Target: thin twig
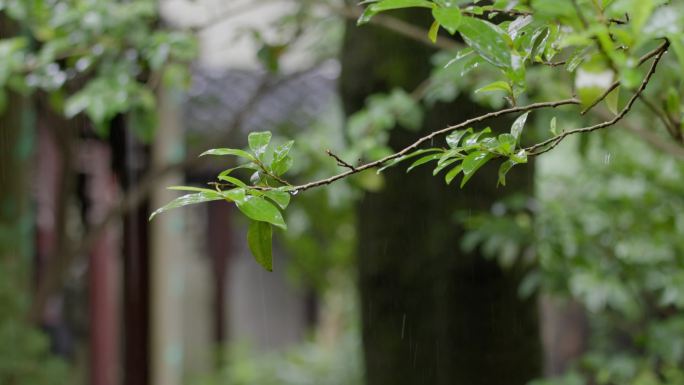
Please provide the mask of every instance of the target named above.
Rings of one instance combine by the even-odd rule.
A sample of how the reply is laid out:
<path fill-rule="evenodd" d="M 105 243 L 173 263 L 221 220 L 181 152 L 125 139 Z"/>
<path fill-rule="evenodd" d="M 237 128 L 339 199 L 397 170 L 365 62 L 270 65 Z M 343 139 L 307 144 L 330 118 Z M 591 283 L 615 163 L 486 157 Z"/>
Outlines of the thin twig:
<path fill-rule="evenodd" d="M 633 124 L 631 124 L 629 120 L 624 120 L 619 124 L 626 129 L 626 131 L 636 136 L 654 148 L 670 155 L 680 161 L 684 161 L 684 146 L 681 146 L 666 140 L 656 133 L 639 127 Z M 605 119 L 611 119 L 612 117 L 609 111 L 598 111 L 597 113 Z"/>
<path fill-rule="evenodd" d="M 640 99 L 654 115 L 656 115 L 661 121 L 670 135 L 677 141 L 681 141 L 681 136 L 680 132 L 678 128 L 671 119 L 671 118 L 666 112 L 661 109 L 652 101 L 647 97 L 641 93 Z"/>
<path fill-rule="evenodd" d="M 555 67 L 562 66 L 568 63 L 564 60 L 562 61 L 553 62 L 547 61 L 542 61 L 541 64 L 551 67 Z"/>
<path fill-rule="evenodd" d="M 620 84 L 619 79 L 610 85 L 599 98 L 598 98 L 580 112 L 583 116 L 585 114 L 608 96 L 611 92 L 617 88 Z M 670 42 L 665 41 L 661 45 L 645 54 L 639 59 L 638 63 L 639 67 L 641 65 L 653 57 L 664 51 L 668 46 Z"/>
<path fill-rule="evenodd" d="M 626 106 L 613 119 L 590 126 L 571 130 L 565 131 L 558 135 L 529 147 L 525 149 L 528 156 L 535 156 L 549 151 L 554 148 L 565 138 L 570 135 L 593 131 L 611 126 L 615 124 L 625 117 L 648 84 L 652 76 L 655 72 L 657 65 L 668 47 L 666 42 L 656 55 L 652 64 L 642 82 L 636 91 L 629 100 Z"/>
<path fill-rule="evenodd" d="M 354 166 L 348 163 L 335 154 L 329 149 L 327 149 L 325 153 L 333 158 L 334 158 L 339 166 L 348 168 L 353 171 L 357 170 Z"/>

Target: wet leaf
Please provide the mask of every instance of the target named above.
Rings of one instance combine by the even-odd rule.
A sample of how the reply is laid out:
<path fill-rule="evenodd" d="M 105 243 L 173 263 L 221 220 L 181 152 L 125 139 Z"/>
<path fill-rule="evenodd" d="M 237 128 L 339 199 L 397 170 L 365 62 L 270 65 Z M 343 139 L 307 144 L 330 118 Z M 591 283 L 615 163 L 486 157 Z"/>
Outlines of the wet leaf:
<path fill-rule="evenodd" d="M 439 159 L 441 156 L 441 154 L 432 154 L 420 158 L 413 163 L 407 170 L 407 174 L 409 172 L 415 168 L 426 163 L 430 162 L 430 161 Z"/>
<path fill-rule="evenodd" d="M 446 8 L 438 7 L 432 9 L 432 14 L 435 20 L 445 29 L 452 35 L 457 31 L 461 23 L 462 17 L 461 13 L 459 9 L 454 7 Z"/>
<path fill-rule="evenodd" d="M 428 32 L 428 36 L 430 40 L 432 43 L 436 43 L 438 36 L 439 29 L 440 25 L 438 21 L 435 20 L 431 25 Z"/>
<path fill-rule="evenodd" d="M 463 187 L 479 168 L 492 158 L 492 156 L 490 153 L 483 151 L 475 151 L 467 156 L 464 160 L 462 164 L 462 170 L 464 175 L 463 179 L 461 183 L 461 187 Z"/>
<path fill-rule="evenodd" d="M 502 81 L 495 81 L 474 91 L 475 93 L 486 92 L 499 91 L 503 91 L 510 95 L 511 93 L 512 95 L 512 89 L 508 82 Z"/>
<path fill-rule="evenodd" d="M 514 139 L 515 139 L 516 143 L 519 143 L 522 132 L 528 116 L 530 112 L 526 112 L 517 118 L 512 125 L 511 128 L 510 132 Z"/>
<path fill-rule="evenodd" d="M 280 208 L 285 209 L 289 204 L 291 196 L 288 192 L 276 190 L 269 190 L 264 193 L 265 196 L 275 202 Z"/>
<path fill-rule="evenodd" d="M 150 215 L 149 220 L 151 220 L 157 215 L 169 210 L 189 205 L 212 201 L 225 199 L 220 193 L 210 190 L 184 195 L 173 200 L 164 206 L 156 210 Z"/>
<path fill-rule="evenodd" d="M 468 45 L 472 48 L 482 57 L 488 62 L 499 68 L 506 69 L 511 68 L 511 55 L 508 42 L 510 39 L 506 33 L 499 27 L 487 21 L 471 17 L 464 17 L 459 27 L 459 31 Z"/>
<path fill-rule="evenodd" d="M 253 132 L 248 135 L 248 140 L 249 148 L 256 154 L 257 158 L 261 158 L 265 152 L 267 147 L 270 142 L 272 136 L 271 132 L 267 131 L 261 132 Z"/>
<path fill-rule="evenodd" d="M 272 228 L 270 224 L 262 221 L 250 221 L 247 237 L 248 245 L 256 261 L 264 268 L 269 271 L 273 271 L 272 258 Z"/>
<path fill-rule="evenodd" d="M 455 131 L 450 134 L 446 137 L 446 141 L 448 146 L 453 149 L 458 148 L 460 141 L 464 136 L 465 135 L 473 132 L 473 128 L 467 128 L 469 129 Z"/>
<path fill-rule="evenodd" d="M 225 148 L 219 148 L 215 149 L 211 149 L 204 152 L 199 156 L 213 155 L 216 156 L 225 156 L 229 155 L 236 156 L 247 159 L 251 161 L 255 160 L 254 156 L 245 151 L 239 149 Z"/>
<path fill-rule="evenodd" d="M 514 165 L 518 164 L 510 159 L 505 161 L 500 165 L 498 172 L 498 179 L 497 186 L 500 185 L 505 186 L 506 184 L 506 175 Z"/>
<path fill-rule="evenodd" d="M 227 175 L 219 175 L 216 179 L 230 183 L 238 187 L 246 188 L 247 186 L 246 184 L 237 178 Z"/>
<path fill-rule="evenodd" d="M 235 201 L 239 210 L 249 218 L 257 221 L 268 222 L 285 230 L 287 227 L 280 211 L 272 204 L 265 199 L 264 198 L 252 195 L 246 195 L 241 199 Z"/>
<path fill-rule="evenodd" d="M 443 150 L 435 148 L 425 149 L 417 150 L 409 154 L 400 157 L 393 160 L 389 162 L 384 166 L 378 169 L 377 172 L 378 174 L 388 168 L 392 167 L 401 162 L 419 155 L 432 152 L 442 152 Z"/>
<path fill-rule="evenodd" d="M 463 168 L 462 164 L 460 164 L 451 169 L 445 176 L 445 183 L 450 184 L 457 175 L 461 172 Z"/>

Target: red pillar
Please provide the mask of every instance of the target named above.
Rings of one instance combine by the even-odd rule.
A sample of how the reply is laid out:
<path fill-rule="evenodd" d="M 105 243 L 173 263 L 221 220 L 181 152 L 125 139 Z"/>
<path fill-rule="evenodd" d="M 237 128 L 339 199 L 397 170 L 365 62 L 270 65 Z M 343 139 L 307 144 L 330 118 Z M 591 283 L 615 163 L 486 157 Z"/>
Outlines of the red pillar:
<path fill-rule="evenodd" d="M 89 256 L 89 268 L 88 273 L 90 334 L 89 345 L 90 356 L 89 384 L 94 385 L 116 385 L 118 380 L 119 356 L 118 342 L 119 338 L 118 285 L 117 247 L 119 238 L 113 226 L 109 226 L 94 244 Z M 89 204 L 87 220 L 91 225 L 101 222 L 115 204 L 118 191 L 116 179 L 111 170 L 111 153 L 108 147 L 102 143 L 93 140 L 82 145 L 81 166 L 87 179 L 86 194 Z"/>

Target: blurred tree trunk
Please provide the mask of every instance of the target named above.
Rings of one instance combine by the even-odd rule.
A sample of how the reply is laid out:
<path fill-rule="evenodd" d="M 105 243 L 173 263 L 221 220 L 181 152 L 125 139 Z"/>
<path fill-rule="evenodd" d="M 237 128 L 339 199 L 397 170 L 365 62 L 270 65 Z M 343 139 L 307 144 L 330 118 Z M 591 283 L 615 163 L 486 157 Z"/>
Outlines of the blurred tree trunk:
<path fill-rule="evenodd" d="M 0 312 L 5 315 L 19 309 L 12 305 L 17 305 L 22 311 L 26 310 L 25 298 L 2 298 L 6 294 L 3 290 L 12 288 L 14 292 L 30 293 L 30 284 L 28 276 L 32 253 L 32 244 L 33 218 L 30 214 L 30 194 L 29 181 L 31 173 L 31 159 L 33 140 L 33 132 L 30 125 L 26 123 L 25 99 L 19 95 L 4 90 L 2 96 L 5 100 L 4 107 L 0 111 L 0 280 L 3 291 L 0 295 L 0 306 L 10 308 Z M 14 36 L 15 26 L 0 12 L 0 39 Z M 25 313 L 17 316 L 25 317 Z"/>
<path fill-rule="evenodd" d="M 509 187 L 496 189 L 496 164 L 481 170 L 463 190 L 458 187 L 459 178 L 448 188 L 441 177 L 432 177 L 430 167 L 407 175 L 403 166 L 386 173 L 386 186 L 381 193 L 368 193 L 358 207 L 359 233 L 359 278 L 367 384 L 372 385 L 393 384 L 521 385 L 541 374 L 541 345 L 539 339 L 536 300 L 520 300 L 517 294 L 521 271 L 503 271 L 497 264 L 477 254 L 468 254 L 461 251 L 460 240 L 463 230 L 453 218 L 458 210 L 487 210 L 496 199 L 515 192 L 532 192 L 532 165 L 520 167 L 509 175 Z M 357 27 L 351 24 L 347 28 L 342 57 L 341 91 L 347 114 L 361 109 L 368 95 L 401 87 L 410 91 L 429 75 L 431 48 L 371 26 Z M 427 111 L 422 131 L 429 132 L 485 112 L 464 98 L 448 105 L 440 104 Z M 393 131 L 391 146 L 398 148 L 410 143 L 417 135 L 398 128 Z M 425 27 L 430 23 L 420 11 L 410 11 L 407 20 Z M 501 129 L 508 129 L 506 122 L 498 122 Z"/>

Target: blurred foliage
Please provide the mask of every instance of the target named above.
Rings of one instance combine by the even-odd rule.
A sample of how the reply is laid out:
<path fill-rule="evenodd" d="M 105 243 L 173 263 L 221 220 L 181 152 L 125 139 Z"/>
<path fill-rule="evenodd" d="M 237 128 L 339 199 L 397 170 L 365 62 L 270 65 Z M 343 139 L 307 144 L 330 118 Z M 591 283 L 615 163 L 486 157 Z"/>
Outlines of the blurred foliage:
<path fill-rule="evenodd" d="M 96 133 L 105 137 L 108 133 L 109 122 L 117 115 L 128 114 L 130 126 L 142 140 L 150 140 L 156 127 L 156 91 L 161 84 L 171 88 L 182 88 L 188 84 L 188 63 L 196 56 L 197 50 L 193 36 L 163 28 L 158 18 L 156 0 L 115 1 L 101 0 L 0 0 L 0 17 L 11 19 L 18 27 L 16 36 L 0 39 L 0 114 L 7 109 L 11 98 L 17 95 L 45 95 L 51 108 L 69 120 L 83 113 L 92 123 Z M 0 273 L 0 384 L 71 384 L 66 363 L 52 355 L 48 336 L 29 322 L 28 313 L 31 297 L 30 252 L 22 256 L 12 254 L 12 246 L 22 242 L 17 238 L 0 240 L 0 249 L 9 246 L 10 253 Z M 0 234 L 7 237 L 26 225 L 21 217 L 21 223 L 10 223 L 10 228 Z M 28 111 L 8 111 L 23 116 L 31 115 Z"/>
<path fill-rule="evenodd" d="M 282 211 L 297 192 L 280 176 L 291 167 L 294 178 L 324 178 L 338 168 L 321 150 L 328 146 L 355 165 L 358 159 L 376 160 L 390 154 L 387 143 L 392 127 L 416 128 L 424 118 L 419 105 L 453 100 L 462 93 L 492 108 L 578 96 L 584 108 L 598 101 L 615 114 L 642 80 L 639 57 L 667 37 L 670 48 L 645 94 L 655 108 L 637 103 L 629 119 L 650 129 L 659 118 L 667 135 L 656 133 L 660 141 L 682 142 L 682 75 L 684 71 L 683 3 L 663 0 L 548 0 L 479 2 L 434 0 L 368 0 L 361 22 L 369 22 L 378 13 L 412 7 L 425 8 L 435 19 L 426 31 L 433 42 L 441 29 L 452 36 L 458 32 L 467 46 L 457 52 L 444 51 L 434 56 L 435 70 L 422 88 L 370 96 L 365 108 L 350 117 L 346 138 L 332 134 L 330 127 L 290 135 L 298 145 L 265 132 L 251 135 L 247 153 L 237 149 L 215 149 L 212 154 L 241 156 L 251 175 L 245 182 L 224 171 L 217 179 L 229 189 L 199 190 L 168 207 L 228 198 L 261 227 L 254 227 L 247 240 L 263 267 L 272 268 L 270 250 L 271 225 L 286 227 Z M 490 213 L 459 216 L 471 229 L 461 244 L 466 249 L 478 248 L 507 267 L 522 263 L 533 266 L 520 291 L 524 295 L 539 291 L 572 297 L 588 309 L 593 332 L 591 349 L 564 378 L 540 382 L 554 384 L 607 384 L 668 385 L 684 383 L 684 316 L 684 240 L 682 165 L 636 141 L 616 135 L 601 134 L 578 144 L 587 155 L 566 176 L 541 175 L 538 200 L 518 196 L 496 204 Z M 48 94 L 52 107 L 69 118 L 85 113 L 99 134 L 106 135 L 109 121 L 118 114 L 127 113 L 138 136 L 151 139 L 158 85 L 187 86 L 187 63 L 196 55 L 197 47 L 192 36 L 162 28 L 154 0 L 115 1 L 103 0 L 0 0 L 0 11 L 21 23 L 23 36 L 0 40 L 0 109 L 6 105 L 8 90 L 26 94 L 37 91 Z M 317 287 L 326 287 L 330 266 L 349 267 L 354 241 L 352 206 L 355 186 L 371 189 L 382 185 L 381 176 L 365 173 L 292 202 L 285 243 L 296 255 L 293 271 Z M 358 336 L 351 332 L 339 345 L 324 347 L 312 342 L 283 355 L 266 357 L 240 348 L 230 354 L 230 368 L 206 384 L 358 383 Z M 0 341 L 18 341 L 0 349 L 0 378 L 12 384 L 19 372 L 28 384 L 55 383 L 63 372 L 62 364 L 49 358 L 46 339 L 8 315 L 24 312 L 27 301 L 21 287 L 11 287 L 0 300 Z M 463 171 L 464 181 L 489 159 L 504 158 L 504 162 L 523 163 L 528 154 L 518 152 L 527 114 L 519 116 L 510 134 L 490 133 L 474 126 L 452 134 L 433 149 L 420 149 L 419 165 L 436 160 L 439 172 L 448 165 L 447 184 Z M 280 71 L 280 59 L 316 18 L 305 2 L 293 13 L 282 19 L 281 40 L 253 34 L 263 44 L 258 56 L 267 70 Z M 536 136 L 555 138 L 592 120 L 576 113 L 543 111 L 535 114 Z M 337 49 L 337 44 L 310 43 L 326 56 Z M 612 81 L 618 81 L 618 91 L 601 98 Z M 569 168 L 566 158 L 552 165 L 555 172 Z"/>
<path fill-rule="evenodd" d="M 105 0 L 30 0 L 0 0 L 0 11 L 17 22 L 22 28 L 23 36 L 0 40 L 0 105 L 2 110 L 7 89 L 26 94 L 37 91 L 47 92 L 53 109 L 70 118 L 82 113 L 89 118 L 98 134 L 107 136 L 109 123 L 118 114 L 130 113 L 131 125 L 135 133 L 143 140 L 150 140 L 156 125 L 156 102 L 155 91 L 162 83 L 170 88 L 185 88 L 189 80 L 187 64 L 198 54 L 196 44 L 192 35 L 163 28 L 158 17 L 156 0 L 138 0 L 125 2 Z"/>
<path fill-rule="evenodd" d="M 684 215 L 684 165 L 649 148 L 638 141 L 615 133 L 592 141 L 587 145 L 585 157 L 578 157 L 566 148 L 546 164 L 549 169 L 538 178 L 539 198 L 513 197 L 494 205 L 490 213 L 462 214 L 459 218 L 471 229 L 461 242 L 464 248 L 480 247 L 485 254 L 498 259 L 505 267 L 521 262 L 533 267 L 520 289 L 522 296 L 537 291 L 573 298 L 587 309 L 591 330 L 589 350 L 564 378 L 537 382 L 536 384 L 605 384 L 674 385 L 684 382 L 684 342 L 681 338 L 684 328 Z"/>
<path fill-rule="evenodd" d="M 49 338 L 45 333 L 32 327 L 21 315 L 26 315 L 30 300 L 27 289 L 22 286 L 19 277 L 27 276 L 18 270 L 17 266 L 4 262 L 0 274 L 0 384 L 29 385 L 58 385 L 71 383 L 67 364 L 61 359 L 52 355 Z"/>
<path fill-rule="evenodd" d="M 306 341 L 280 351 L 258 352 L 251 348 L 248 341 L 236 341 L 229 346 L 220 370 L 210 375 L 188 383 L 197 385 L 363 385 L 363 356 L 358 326 L 358 312 L 353 283 L 349 280 L 349 276 L 337 275 L 333 280 L 333 288 L 323 296 L 323 319 L 314 336 Z"/>

